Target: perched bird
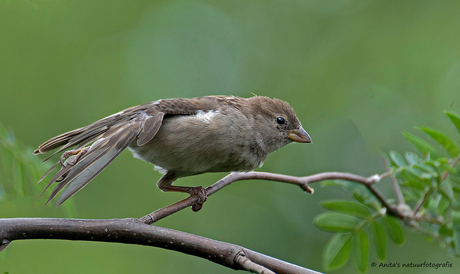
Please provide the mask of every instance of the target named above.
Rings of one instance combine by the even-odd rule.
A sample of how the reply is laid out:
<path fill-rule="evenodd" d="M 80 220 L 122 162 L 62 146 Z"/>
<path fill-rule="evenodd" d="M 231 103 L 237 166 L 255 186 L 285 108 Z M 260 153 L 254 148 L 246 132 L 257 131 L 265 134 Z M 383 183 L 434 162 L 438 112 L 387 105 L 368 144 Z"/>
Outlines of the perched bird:
<path fill-rule="evenodd" d="M 202 187 L 173 186 L 175 180 L 182 177 L 211 172 L 250 171 L 262 165 L 269 154 L 292 142 L 310 143 L 311 139 L 307 132 L 303 129 L 299 120 L 290 105 L 282 100 L 259 96 L 244 98 L 229 96 L 207 96 L 188 99 L 183 98 L 159 100 L 129 108 L 88 125 L 65 133 L 50 139 L 38 147 L 34 154 L 42 154 L 61 147 L 44 161 L 59 153 L 63 152 L 59 161 L 44 174 L 40 181 L 60 163 L 61 168 L 49 182 L 42 194 L 55 182 L 59 182 L 48 199 L 47 203 L 66 186 L 58 201 L 57 207 L 85 186 L 93 179 L 127 147 L 131 150 L 135 157 L 154 164 L 159 171 L 165 173 L 156 185 L 163 191 L 177 191 L 199 196 L 199 201 L 194 210 L 198 210 L 206 199 L 206 190 Z"/>

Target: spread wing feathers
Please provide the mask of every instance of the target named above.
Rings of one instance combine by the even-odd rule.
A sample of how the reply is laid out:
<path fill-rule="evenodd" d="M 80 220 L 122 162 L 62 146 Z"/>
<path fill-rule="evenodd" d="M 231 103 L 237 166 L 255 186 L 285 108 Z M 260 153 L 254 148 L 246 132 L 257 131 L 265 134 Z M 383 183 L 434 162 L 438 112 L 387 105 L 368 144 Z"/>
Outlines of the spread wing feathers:
<path fill-rule="evenodd" d="M 59 180 L 60 182 L 54 189 L 47 202 L 47 203 L 57 195 L 64 187 L 68 185 L 61 195 L 57 203 L 57 206 L 61 204 L 89 183 L 93 179 L 115 159 L 136 137 L 142 129 L 142 123 L 138 122 L 126 123 L 124 127 L 120 127 L 114 134 L 106 138 L 103 138 L 95 142 L 85 154 L 84 156 L 75 163 L 71 163 L 72 159 L 66 160 L 66 165 L 54 176 L 48 185 L 47 188 L 53 183 Z M 61 180 L 57 179 L 62 178 Z"/>
<path fill-rule="evenodd" d="M 45 153 L 54 149 L 58 147 L 63 146 L 56 151 L 43 161 L 46 161 L 56 154 L 61 152 L 73 146 L 81 147 L 83 143 L 88 143 L 88 141 L 93 141 L 99 138 L 103 134 L 108 131 L 111 127 L 134 118 L 136 113 L 129 115 L 113 115 L 105 118 L 85 127 L 73 130 L 60 135 L 53 138 L 40 145 L 38 149 L 34 151 L 34 154 L 40 154 Z"/>
<path fill-rule="evenodd" d="M 156 135 L 162 124 L 164 113 L 159 111 L 155 113 L 147 114 L 144 109 L 139 106 L 136 109 L 132 108 L 105 118 L 85 127 L 74 130 L 60 135 L 49 140 L 41 145 L 33 154 L 39 154 L 44 153 L 56 148 L 61 147 L 49 157 L 44 160 L 44 162 L 56 154 L 72 147 L 78 149 L 83 147 L 88 149 L 83 155 L 77 156 L 71 156 L 63 163 L 62 167 L 54 176 L 43 191 L 44 192 L 55 182 L 60 182 L 54 189 L 47 203 L 57 195 L 64 187 L 68 186 L 63 192 L 58 201 L 57 205 L 61 204 L 85 186 L 113 161 L 127 146 L 138 138 L 137 143 L 143 145 L 147 143 Z M 57 161 L 40 179 L 39 182 L 43 180 L 61 161 Z"/>
<path fill-rule="evenodd" d="M 154 138 L 161 126 L 165 115 L 194 115 L 200 110 L 205 111 L 212 110 L 220 103 L 231 104 L 233 97 L 217 96 L 208 96 L 192 99 L 164 99 L 133 107 L 107 117 L 87 126 L 70 131 L 55 137 L 40 145 L 34 154 L 41 154 L 59 148 L 43 161 L 49 160 L 53 156 L 70 148 L 78 149 L 82 148 L 86 149 L 92 144 L 84 154 L 76 156 L 71 156 L 63 163 L 61 168 L 50 181 L 43 192 L 47 190 L 53 183 L 58 182 L 47 202 L 54 198 L 63 188 L 67 186 L 60 197 L 57 204 L 61 204 L 85 186 L 113 161 L 128 145 L 137 139 L 137 146 L 144 145 Z M 42 177 L 39 182 L 43 180 L 61 161 L 57 161 Z"/>

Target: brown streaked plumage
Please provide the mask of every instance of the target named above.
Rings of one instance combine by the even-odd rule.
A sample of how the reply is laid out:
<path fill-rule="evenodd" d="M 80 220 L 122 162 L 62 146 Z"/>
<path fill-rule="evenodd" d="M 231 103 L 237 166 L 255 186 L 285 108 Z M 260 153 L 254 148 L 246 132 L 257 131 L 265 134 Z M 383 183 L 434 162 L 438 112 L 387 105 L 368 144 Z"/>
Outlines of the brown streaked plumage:
<path fill-rule="evenodd" d="M 54 183 L 58 182 L 47 202 L 53 198 L 66 186 L 57 203 L 61 204 L 85 186 L 93 179 L 127 147 L 131 150 L 136 158 L 152 163 L 166 173 L 156 184 L 162 191 L 178 191 L 200 196 L 201 201 L 193 208 L 198 211 L 207 196 L 203 187 L 185 187 L 172 185 L 177 178 L 209 172 L 249 171 L 261 166 L 270 153 L 294 141 L 304 143 L 311 143 L 311 138 L 302 127 L 292 108 L 285 101 L 259 96 L 244 98 L 229 96 L 207 96 L 189 99 L 181 98 L 160 100 L 129 108 L 88 125 L 57 136 L 40 145 L 34 154 L 43 154 L 59 147 L 47 160 L 54 155 L 65 151 L 58 162 L 43 175 L 40 181 L 60 163 L 61 168 L 50 181 L 43 192 Z"/>

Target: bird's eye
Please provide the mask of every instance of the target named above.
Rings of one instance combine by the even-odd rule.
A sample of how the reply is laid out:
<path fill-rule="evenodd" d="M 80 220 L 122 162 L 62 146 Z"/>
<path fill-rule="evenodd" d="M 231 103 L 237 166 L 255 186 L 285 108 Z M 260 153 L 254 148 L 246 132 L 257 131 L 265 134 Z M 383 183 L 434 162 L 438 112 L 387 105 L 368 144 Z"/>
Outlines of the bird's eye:
<path fill-rule="evenodd" d="M 284 124 L 285 124 L 285 119 L 282 117 L 278 117 L 277 119 L 276 117 L 276 122 L 281 125 Z"/>

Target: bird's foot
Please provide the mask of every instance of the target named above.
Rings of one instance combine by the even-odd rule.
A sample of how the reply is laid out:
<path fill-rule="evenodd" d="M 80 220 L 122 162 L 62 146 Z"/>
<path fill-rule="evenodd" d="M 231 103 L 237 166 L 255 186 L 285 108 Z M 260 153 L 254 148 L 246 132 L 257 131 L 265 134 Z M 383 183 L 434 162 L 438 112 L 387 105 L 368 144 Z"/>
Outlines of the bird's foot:
<path fill-rule="evenodd" d="M 198 197 L 198 199 L 196 203 L 192 205 L 192 209 L 195 213 L 196 212 L 202 209 L 203 204 L 207 199 L 207 194 L 206 189 L 201 186 L 196 186 L 198 187 L 193 187 L 188 191 L 191 197 L 193 196 Z"/>

